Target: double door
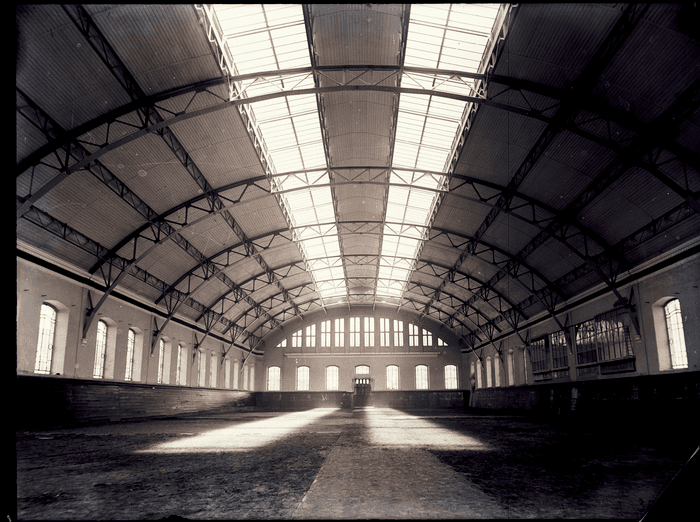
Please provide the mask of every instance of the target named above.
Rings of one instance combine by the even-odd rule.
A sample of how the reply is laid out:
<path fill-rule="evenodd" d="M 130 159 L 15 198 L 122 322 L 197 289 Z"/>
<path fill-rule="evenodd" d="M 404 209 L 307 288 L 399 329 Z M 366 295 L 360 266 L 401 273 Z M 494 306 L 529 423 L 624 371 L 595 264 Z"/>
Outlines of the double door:
<path fill-rule="evenodd" d="M 369 378 L 354 378 L 354 392 L 353 403 L 354 407 L 360 407 L 367 406 L 371 404 L 371 383 Z"/>

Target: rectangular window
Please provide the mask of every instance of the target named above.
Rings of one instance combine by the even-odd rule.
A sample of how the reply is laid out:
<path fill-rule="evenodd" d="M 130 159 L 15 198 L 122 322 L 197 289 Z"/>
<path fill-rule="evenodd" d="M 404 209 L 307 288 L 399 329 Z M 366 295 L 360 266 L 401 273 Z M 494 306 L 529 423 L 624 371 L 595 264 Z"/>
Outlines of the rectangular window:
<path fill-rule="evenodd" d="M 398 320 L 394 320 L 394 346 L 403 346 L 403 321 Z"/>
<path fill-rule="evenodd" d="M 52 355 L 55 334 L 55 330 L 57 314 L 55 309 L 47 304 L 43 304 L 41 308 L 40 315 L 39 340 L 37 350 L 37 354 L 35 362 L 35 373 L 40 374 L 49 374 L 51 369 Z"/>
<path fill-rule="evenodd" d="M 244 390 L 248 390 L 248 371 L 249 367 L 244 365 L 243 370 L 243 388 Z"/>
<path fill-rule="evenodd" d="M 332 321 L 329 320 L 321 322 L 321 347 L 331 347 L 331 322 Z"/>
<path fill-rule="evenodd" d="M 233 377 L 233 389 L 238 389 L 239 387 L 240 362 L 237 359 L 235 362 L 234 360 Z"/>
<path fill-rule="evenodd" d="M 418 326 L 413 324 L 409 323 L 409 346 L 419 346 L 419 330 Z"/>
<path fill-rule="evenodd" d="M 230 377 L 231 363 L 230 359 L 226 359 L 225 362 L 225 371 L 224 384 L 224 388 L 230 388 Z"/>
<path fill-rule="evenodd" d="M 492 387 L 492 361 L 491 357 L 487 357 L 486 360 L 486 387 L 488 388 Z"/>
<path fill-rule="evenodd" d="M 445 365 L 445 389 L 458 389 L 457 376 L 457 367 L 454 365 Z"/>
<path fill-rule="evenodd" d="M 501 365 L 501 361 L 499 356 L 498 355 L 494 357 L 494 383 L 495 387 L 500 387 L 501 385 L 500 371 Z"/>
<path fill-rule="evenodd" d="M 210 376 L 209 387 L 216 388 L 218 384 L 218 375 L 217 356 L 213 353 L 210 358 Z"/>
<path fill-rule="evenodd" d="M 595 320 L 590 320 L 583 323 L 576 325 L 576 343 L 577 365 L 583 365 L 597 362 L 597 353 L 595 333 Z"/>
<path fill-rule="evenodd" d="M 425 390 L 429 389 L 428 382 L 428 367 L 424 365 L 417 365 L 416 368 L 416 389 L 421 390 L 425 389 Z"/>
<path fill-rule="evenodd" d="M 633 355 L 630 336 L 628 327 L 623 322 L 623 317 L 625 312 L 621 310 L 614 310 L 600 315 L 595 318 L 596 326 L 596 336 L 598 343 L 598 360 L 605 361 L 619 359 Z"/>
<path fill-rule="evenodd" d="M 533 341 L 530 345 L 530 354 L 533 373 L 548 371 L 551 367 L 549 347 L 545 337 L 543 337 Z"/>
<path fill-rule="evenodd" d="M 309 366 L 302 366 L 297 368 L 297 390 L 302 391 L 309 391 Z"/>
<path fill-rule="evenodd" d="M 303 337 L 303 332 L 304 331 L 300 330 L 296 332 L 295 332 L 292 337 L 292 347 L 297 348 L 298 348 L 302 347 Z"/>
<path fill-rule="evenodd" d="M 306 346 L 309 347 L 315 347 L 316 345 L 315 340 L 316 342 L 316 325 L 314 324 L 306 327 Z"/>
<path fill-rule="evenodd" d="M 429 330 L 423 329 L 423 346 L 432 346 L 432 334 Z"/>
<path fill-rule="evenodd" d="M 392 365 L 387 366 L 387 390 L 398 390 L 399 388 L 398 370 L 398 366 Z"/>
<path fill-rule="evenodd" d="M 344 347 L 344 318 L 334 319 L 335 337 L 335 347 Z"/>
<path fill-rule="evenodd" d="M 360 317 L 353 317 L 349 319 L 350 323 L 350 347 L 360 347 Z"/>
<path fill-rule="evenodd" d="M 380 318 L 380 346 L 385 347 L 390 345 L 390 325 L 391 321 L 387 318 Z"/>
<path fill-rule="evenodd" d="M 373 347 L 375 343 L 374 342 L 374 317 L 364 317 L 364 346 L 369 347 Z"/>
<path fill-rule="evenodd" d="M 338 367 L 336 366 L 330 366 L 326 368 L 326 390 L 338 390 L 338 380 L 339 382 Z M 358 320 L 359 323 L 359 317 Z"/>
<path fill-rule="evenodd" d="M 198 379 L 200 387 L 204 387 L 206 380 L 206 353 L 200 350 L 199 353 Z"/>
<path fill-rule="evenodd" d="M 549 339 L 551 348 L 552 362 L 552 369 L 556 370 L 559 369 L 568 369 L 569 364 L 568 361 L 568 347 L 566 341 L 566 337 L 564 331 L 558 331 L 550 334 Z"/>
<path fill-rule="evenodd" d="M 106 323 L 102 320 L 98 321 L 96 348 L 93 375 L 94 378 L 103 378 L 104 374 L 104 366 L 106 353 L 107 333 L 108 328 Z"/>

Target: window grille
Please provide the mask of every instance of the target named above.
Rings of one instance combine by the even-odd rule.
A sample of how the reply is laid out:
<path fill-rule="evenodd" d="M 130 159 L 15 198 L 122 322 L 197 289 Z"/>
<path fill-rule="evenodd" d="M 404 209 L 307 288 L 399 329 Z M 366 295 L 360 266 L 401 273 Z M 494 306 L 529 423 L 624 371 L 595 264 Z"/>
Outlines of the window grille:
<path fill-rule="evenodd" d="M 132 381 L 133 364 L 135 344 L 135 332 L 131 329 L 128 330 L 127 341 L 126 368 L 125 369 L 125 381 Z"/>
<path fill-rule="evenodd" d="M 355 374 L 369 374 L 370 370 L 369 366 L 363 365 L 359 365 L 355 367 Z"/>
<path fill-rule="evenodd" d="M 543 337 L 533 341 L 530 345 L 529 349 L 532 368 L 533 373 L 547 371 L 551 369 L 551 364 L 549 347 L 545 337 Z"/>
<path fill-rule="evenodd" d="M 403 321 L 398 320 L 394 320 L 394 346 L 403 346 Z"/>
<path fill-rule="evenodd" d="M 417 365 L 416 368 L 416 389 L 429 389 L 428 382 L 428 367 L 425 365 Z"/>
<path fill-rule="evenodd" d="M 419 346 L 419 330 L 418 326 L 413 324 L 409 323 L 409 346 Z"/>
<path fill-rule="evenodd" d="M 386 318 L 380 318 L 380 346 L 384 347 L 386 346 L 390 346 L 390 325 L 391 321 Z"/>
<path fill-rule="evenodd" d="M 399 388 L 398 372 L 399 368 L 395 365 L 387 366 L 387 390 L 398 390 Z"/>
<path fill-rule="evenodd" d="M 315 347 L 316 343 L 315 344 L 316 338 L 316 325 L 314 324 L 306 327 L 306 346 L 309 347 Z"/>
<path fill-rule="evenodd" d="M 559 369 L 568 369 L 569 364 L 568 359 L 568 348 L 564 331 L 560 330 L 549 335 L 549 340 L 551 348 L 552 362 L 552 369 L 556 370 Z"/>
<path fill-rule="evenodd" d="M 268 368 L 268 391 L 280 391 L 280 368 L 275 366 Z"/>
<path fill-rule="evenodd" d="M 350 347 L 360 347 L 360 317 L 353 317 L 349 319 L 350 321 Z"/>
<path fill-rule="evenodd" d="M 344 347 L 344 318 L 334 319 L 335 337 L 335 347 Z"/>
<path fill-rule="evenodd" d="M 321 322 L 321 347 L 331 347 L 331 320 Z"/>
<path fill-rule="evenodd" d="M 670 351 L 672 369 L 677 369 L 688 368 L 687 352 L 685 342 L 680 303 L 678 299 L 673 299 L 664 305 L 664 312 Z"/>
<path fill-rule="evenodd" d="M 369 347 L 374 347 L 374 317 L 364 317 L 364 346 Z"/>
<path fill-rule="evenodd" d="M 95 358 L 93 372 L 93 378 L 103 378 L 106 353 L 107 337 L 108 326 L 104 321 L 100 320 L 97 326 L 97 336 Z"/>
<path fill-rule="evenodd" d="M 423 329 L 423 346 L 432 346 L 432 334 L 429 330 Z"/>
<path fill-rule="evenodd" d="M 326 368 L 326 390 L 338 390 L 338 366 L 330 366 Z M 358 320 L 359 323 L 359 317 Z"/>
<path fill-rule="evenodd" d="M 590 320 L 583 323 L 576 325 L 575 329 L 576 333 L 576 343 L 577 365 L 582 365 L 594 363 L 598 361 L 597 353 L 595 329 L 595 320 Z"/>
<path fill-rule="evenodd" d="M 34 372 L 38 374 L 49 374 L 51 369 L 53 347 L 55 336 L 55 329 L 57 318 L 57 311 L 51 306 L 45 303 L 41 305 L 40 314 L 39 336 L 36 355 Z"/>
<path fill-rule="evenodd" d="M 304 331 L 300 330 L 296 332 L 295 332 L 292 337 L 292 347 L 297 348 L 298 348 L 302 347 L 303 337 L 303 332 Z"/>
<path fill-rule="evenodd" d="M 159 344 L 159 357 L 158 368 L 157 383 L 162 383 L 163 376 L 164 360 L 164 343 L 163 339 L 160 339 Z"/>
<path fill-rule="evenodd" d="M 309 391 L 309 366 L 301 366 L 297 368 L 297 390 L 302 391 Z"/>
<path fill-rule="evenodd" d="M 446 365 L 444 369 L 445 373 L 445 389 L 458 389 L 457 374 L 457 367 L 454 365 Z"/>
<path fill-rule="evenodd" d="M 626 312 L 619 310 L 613 310 L 595 317 L 596 331 L 596 335 L 598 347 L 598 360 L 605 361 L 619 359 L 633 355 L 630 336 L 628 327 L 623 322 L 623 317 Z"/>

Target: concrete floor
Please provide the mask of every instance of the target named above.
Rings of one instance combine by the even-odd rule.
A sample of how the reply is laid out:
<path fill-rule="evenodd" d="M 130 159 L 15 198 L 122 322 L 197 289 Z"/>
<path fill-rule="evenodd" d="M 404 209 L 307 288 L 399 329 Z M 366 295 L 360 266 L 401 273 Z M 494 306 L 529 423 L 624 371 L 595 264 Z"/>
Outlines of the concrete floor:
<path fill-rule="evenodd" d="M 381 408 L 349 410 L 318 409 L 301 412 L 214 412 L 167 419 L 45 431 L 25 431 L 16 433 L 17 471 L 17 516 L 19 520 L 42 519 L 160 519 L 179 516 L 186 519 L 441 518 L 589 518 L 640 519 L 697 447 L 697 429 L 685 424 L 658 426 L 600 419 L 596 425 L 459 410 L 405 411 Z"/>

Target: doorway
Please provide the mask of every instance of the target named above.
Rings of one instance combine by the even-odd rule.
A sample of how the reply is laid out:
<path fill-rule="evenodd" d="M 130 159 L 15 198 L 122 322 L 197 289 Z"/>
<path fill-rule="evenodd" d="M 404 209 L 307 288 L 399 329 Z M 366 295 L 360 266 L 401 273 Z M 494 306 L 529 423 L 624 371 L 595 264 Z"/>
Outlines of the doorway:
<path fill-rule="evenodd" d="M 353 407 L 363 407 L 371 405 L 371 383 L 369 378 L 354 378 L 354 388 Z"/>

